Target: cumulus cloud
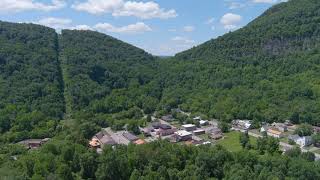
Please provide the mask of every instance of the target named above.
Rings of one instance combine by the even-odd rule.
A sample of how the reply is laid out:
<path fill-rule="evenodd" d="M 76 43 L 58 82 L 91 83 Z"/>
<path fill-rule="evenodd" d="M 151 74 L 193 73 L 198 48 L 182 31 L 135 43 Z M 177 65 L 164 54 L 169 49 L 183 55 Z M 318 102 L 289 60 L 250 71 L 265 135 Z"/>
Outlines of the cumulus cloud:
<path fill-rule="evenodd" d="M 195 27 L 193 26 L 184 26 L 183 29 L 184 32 L 193 32 L 195 29 Z"/>
<path fill-rule="evenodd" d="M 77 3 L 72 5 L 72 9 L 73 8 L 79 11 L 84 11 L 93 14 L 97 15 L 106 13 L 110 13 L 114 16 L 116 17 L 123 16 L 134 16 L 143 19 L 148 19 L 157 18 L 164 19 L 173 18 L 177 16 L 177 15 L 176 11 L 172 9 L 170 10 L 166 10 L 160 7 L 158 3 L 152 2 L 138 2 L 134 1 L 114 0 L 88 0 L 85 2 Z"/>
<path fill-rule="evenodd" d="M 44 18 L 39 20 L 39 21 L 33 23 L 38 24 L 50 27 L 56 29 L 67 29 L 70 25 L 72 22 L 72 20 L 70 19 L 63 18 L 47 17 L 49 18 Z"/>
<path fill-rule="evenodd" d="M 225 14 L 220 20 L 220 22 L 224 27 L 225 29 L 230 30 L 235 29 L 239 26 L 237 26 L 240 21 L 241 23 L 242 17 L 242 16 L 236 14 L 230 13 Z"/>
<path fill-rule="evenodd" d="M 74 26 L 70 28 L 67 29 L 80 30 L 93 30 L 90 26 L 86 25 L 77 25 L 75 26 Z"/>
<path fill-rule="evenodd" d="M 229 5 L 229 9 L 240 9 L 246 7 L 246 4 L 237 2 L 231 2 Z"/>
<path fill-rule="evenodd" d="M 136 22 L 138 23 L 127 25 L 128 26 L 117 27 L 111 24 L 107 23 L 99 23 L 94 26 L 94 30 L 95 29 L 101 32 L 108 32 L 117 33 L 134 34 L 141 33 L 149 31 L 153 31 L 152 30 L 149 26 L 142 22 Z"/>
<path fill-rule="evenodd" d="M 177 42 L 185 44 L 191 44 L 195 43 L 195 41 L 187 38 L 185 37 L 178 36 L 174 37 L 170 40 Z"/>
<path fill-rule="evenodd" d="M 37 10 L 38 11 L 51 11 L 60 9 L 65 7 L 66 5 L 65 1 L 63 0 L 52 0 L 50 4 L 48 3 L 42 3 L 38 1 L 32 0 L 1 0 L 0 3 L 0 12 L 13 13 L 11 12 L 15 13 L 25 11 Z"/>

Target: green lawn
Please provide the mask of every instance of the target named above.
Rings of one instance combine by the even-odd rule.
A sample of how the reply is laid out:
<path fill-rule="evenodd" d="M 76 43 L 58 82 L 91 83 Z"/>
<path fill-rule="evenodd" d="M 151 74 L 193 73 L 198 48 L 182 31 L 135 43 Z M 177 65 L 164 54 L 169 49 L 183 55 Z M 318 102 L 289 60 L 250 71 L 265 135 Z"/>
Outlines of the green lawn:
<path fill-rule="evenodd" d="M 239 138 L 240 136 L 240 132 L 236 131 L 231 131 L 233 132 L 225 133 L 224 134 L 224 138 L 220 140 L 218 140 L 216 144 L 222 145 L 224 147 L 228 150 L 232 152 L 242 151 L 242 148 L 240 144 Z M 256 146 L 257 140 L 258 139 L 250 136 L 250 141 L 251 145 Z"/>

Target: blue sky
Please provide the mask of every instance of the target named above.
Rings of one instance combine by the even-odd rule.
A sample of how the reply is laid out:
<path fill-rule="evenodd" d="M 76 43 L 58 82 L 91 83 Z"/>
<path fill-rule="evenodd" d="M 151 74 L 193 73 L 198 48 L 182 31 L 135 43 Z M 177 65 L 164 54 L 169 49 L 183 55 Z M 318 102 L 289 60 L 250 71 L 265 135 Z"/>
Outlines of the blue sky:
<path fill-rule="evenodd" d="M 155 55 L 173 55 L 178 52 L 185 50 L 230 31 L 233 31 L 245 25 L 260 15 L 271 6 L 285 0 L 152 0 L 63 0 L 0 0 L 0 19 L 4 21 L 17 22 L 30 22 L 45 25 L 57 29 L 58 33 L 61 29 L 85 29 L 95 30 L 110 35 L 144 49 L 149 52 Z"/>

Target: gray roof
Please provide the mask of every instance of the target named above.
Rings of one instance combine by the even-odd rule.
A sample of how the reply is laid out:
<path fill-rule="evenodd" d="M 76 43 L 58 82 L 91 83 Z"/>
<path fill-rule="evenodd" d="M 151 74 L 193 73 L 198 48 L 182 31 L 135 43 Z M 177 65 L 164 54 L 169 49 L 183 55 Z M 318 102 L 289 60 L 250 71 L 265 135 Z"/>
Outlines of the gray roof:
<path fill-rule="evenodd" d="M 103 136 L 100 140 L 102 144 L 104 144 L 113 145 L 117 143 L 109 136 Z"/>
<path fill-rule="evenodd" d="M 123 133 L 123 136 L 130 141 L 135 141 L 139 139 L 138 137 L 128 132 L 124 132 L 126 133 Z"/>

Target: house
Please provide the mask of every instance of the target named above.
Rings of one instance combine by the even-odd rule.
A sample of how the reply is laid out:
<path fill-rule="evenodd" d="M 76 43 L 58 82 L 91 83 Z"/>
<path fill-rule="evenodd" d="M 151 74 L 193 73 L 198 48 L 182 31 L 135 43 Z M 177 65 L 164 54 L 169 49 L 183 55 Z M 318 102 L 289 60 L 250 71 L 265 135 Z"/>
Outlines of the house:
<path fill-rule="evenodd" d="M 160 124 L 159 127 L 160 129 L 165 130 L 172 129 L 172 127 L 170 125 L 166 124 Z"/>
<path fill-rule="evenodd" d="M 202 127 L 203 126 L 209 125 L 209 121 L 207 120 L 200 120 L 199 123 Z"/>
<path fill-rule="evenodd" d="M 287 124 L 286 126 L 284 123 L 274 123 L 271 125 L 279 131 L 282 132 L 287 132 L 288 130 Z"/>
<path fill-rule="evenodd" d="M 154 129 L 159 129 L 161 124 L 160 122 L 154 122 L 153 121 L 152 126 Z"/>
<path fill-rule="evenodd" d="M 192 131 L 196 130 L 197 127 L 195 125 L 191 124 L 186 124 L 181 126 L 187 131 Z"/>
<path fill-rule="evenodd" d="M 124 137 L 131 142 L 133 142 L 139 139 L 138 137 L 128 132 L 125 132 L 122 134 L 123 136 Z"/>
<path fill-rule="evenodd" d="M 168 136 L 173 134 L 177 131 L 176 128 L 172 128 L 170 129 L 159 129 L 156 133 L 157 135 L 162 136 Z"/>
<path fill-rule="evenodd" d="M 312 143 L 312 137 L 310 136 L 305 136 L 301 137 L 298 135 L 290 135 L 288 138 L 288 139 L 293 141 L 301 147 L 305 147 L 311 145 Z"/>
<path fill-rule="evenodd" d="M 134 141 L 134 144 L 139 145 L 145 144 L 147 142 L 142 139 L 137 139 L 139 140 Z"/>
<path fill-rule="evenodd" d="M 260 132 L 267 132 L 269 128 L 268 125 L 263 125 L 262 127 L 261 125 Z"/>
<path fill-rule="evenodd" d="M 317 126 L 313 126 L 313 129 L 314 133 L 319 134 L 320 132 L 320 127 Z"/>
<path fill-rule="evenodd" d="M 285 136 L 284 135 L 283 132 L 282 132 L 277 129 L 273 128 L 269 128 L 267 131 L 267 135 L 273 137 L 277 138 L 281 138 Z"/>
<path fill-rule="evenodd" d="M 201 117 L 199 116 L 195 117 L 194 116 L 193 120 L 200 121 L 201 119 Z"/>
<path fill-rule="evenodd" d="M 144 136 L 148 137 L 151 136 L 151 132 L 154 132 L 154 128 L 152 127 L 147 127 L 145 128 L 140 128 L 141 132 L 145 135 Z"/>
<path fill-rule="evenodd" d="M 219 139 L 223 137 L 223 133 L 222 133 L 221 129 L 215 127 L 211 129 L 208 131 L 208 137 L 215 140 Z"/>
<path fill-rule="evenodd" d="M 203 129 L 198 129 L 193 131 L 194 135 L 200 135 L 205 134 L 205 130 Z"/>
<path fill-rule="evenodd" d="M 167 116 L 162 116 L 161 119 L 168 122 L 175 120 L 174 119 L 172 115 L 165 115 Z"/>
<path fill-rule="evenodd" d="M 43 145 L 45 143 L 49 140 L 51 139 L 47 138 L 44 138 L 46 139 L 29 139 L 18 142 L 18 144 L 20 144 L 24 146 L 29 149 L 36 149 Z"/>
<path fill-rule="evenodd" d="M 185 130 L 181 130 L 174 133 L 176 135 L 177 141 L 185 141 L 192 140 L 192 133 L 189 132 Z"/>
<path fill-rule="evenodd" d="M 117 144 L 109 135 L 105 135 L 99 140 L 100 142 L 102 147 L 105 145 L 116 145 Z"/>
<path fill-rule="evenodd" d="M 251 128 L 252 122 L 251 120 L 233 120 L 232 125 L 234 129 L 247 130 Z"/>

